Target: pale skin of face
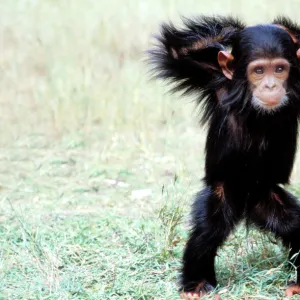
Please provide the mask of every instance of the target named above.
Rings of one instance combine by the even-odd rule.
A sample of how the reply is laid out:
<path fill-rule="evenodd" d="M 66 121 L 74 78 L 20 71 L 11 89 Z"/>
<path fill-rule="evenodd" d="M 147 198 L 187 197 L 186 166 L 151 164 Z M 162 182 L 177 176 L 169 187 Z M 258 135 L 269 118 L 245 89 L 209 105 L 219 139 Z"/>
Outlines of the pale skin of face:
<path fill-rule="evenodd" d="M 274 58 L 272 59 L 265 58 L 261 59 L 258 59 L 252 62 L 250 62 L 247 68 L 247 77 L 250 84 L 253 95 L 253 99 L 255 106 L 261 107 L 263 109 L 273 109 L 277 107 L 282 105 L 285 100 L 287 99 L 286 94 L 286 82 L 288 78 L 290 69 L 290 64 L 286 59 L 282 58 Z"/>
<path fill-rule="evenodd" d="M 288 78 L 290 69 L 290 65 L 288 61 L 281 57 L 271 59 L 267 58 L 256 59 L 248 64 L 247 69 L 247 78 L 253 95 L 252 99 L 252 103 L 258 110 L 267 112 L 269 111 L 273 111 L 285 104 L 288 100 L 286 89 L 286 82 Z M 226 51 L 220 51 L 218 54 L 218 62 L 224 74 L 228 79 L 232 80 L 233 76 L 234 70 L 229 67 L 234 58 L 231 54 Z M 300 48 L 296 54 L 300 60 Z"/>

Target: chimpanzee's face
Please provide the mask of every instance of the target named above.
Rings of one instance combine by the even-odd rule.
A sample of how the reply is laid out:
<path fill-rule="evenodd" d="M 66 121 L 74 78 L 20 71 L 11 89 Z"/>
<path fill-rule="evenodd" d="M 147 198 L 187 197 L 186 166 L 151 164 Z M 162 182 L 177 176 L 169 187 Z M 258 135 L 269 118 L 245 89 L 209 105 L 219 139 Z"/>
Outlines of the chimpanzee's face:
<path fill-rule="evenodd" d="M 252 95 L 252 103 L 254 107 L 260 110 L 273 111 L 281 107 L 286 104 L 288 100 L 287 91 L 287 80 L 289 76 L 290 69 L 290 65 L 288 61 L 283 58 L 279 57 L 274 59 L 267 58 L 257 59 L 249 63 L 247 70 L 247 77 Z"/>
<path fill-rule="evenodd" d="M 232 49 L 232 54 L 225 51 L 220 51 L 218 55 L 218 61 L 225 76 L 231 80 L 247 80 L 249 89 L 251 93 L 251 99 L 253 107 L 258 110 L 264 112 L 273 112 L 288 103 L 288 81 L 291 68 L 297 61 L 298 51 L 291 35 L 284 29 L 275 25 L 257 25 L 259 26 L 248 27 L 241 31 L 238 36 Z"/>

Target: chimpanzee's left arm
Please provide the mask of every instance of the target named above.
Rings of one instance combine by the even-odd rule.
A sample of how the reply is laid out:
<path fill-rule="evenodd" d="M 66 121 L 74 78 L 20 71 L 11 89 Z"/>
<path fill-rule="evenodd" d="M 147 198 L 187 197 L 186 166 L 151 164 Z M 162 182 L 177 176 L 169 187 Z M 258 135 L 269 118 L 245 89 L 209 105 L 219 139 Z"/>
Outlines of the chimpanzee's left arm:
<path fill-rule="evenodd" d="M 161 34 L 157 37 L 158 43 L 155 48 L 149 51 L 149 61 L 152 66 L 153 74 L 157 77 L 168 80 L 174 84 L 172 91 L 182 91 L 185 95 L 195 91 L 198 95 L 197 102 L 204 104 L 203 117 L 204 122 L 208 120 L 218 103 L 216 99 L 218 92 L 224 83 L 229 80 L 224 76 L 218 57 L 219 51 L 223 52 L 226 48 L 231 46 L 233 36 L 239 31 L 243 29 L 244 25 L 239 21 L 233 18 L 201 17 L 193 20 L 189 19 L 184 19 L 185 28 L 181 29 L 177 29 L 173 24 L 163 24 L 161 28 Z"/>

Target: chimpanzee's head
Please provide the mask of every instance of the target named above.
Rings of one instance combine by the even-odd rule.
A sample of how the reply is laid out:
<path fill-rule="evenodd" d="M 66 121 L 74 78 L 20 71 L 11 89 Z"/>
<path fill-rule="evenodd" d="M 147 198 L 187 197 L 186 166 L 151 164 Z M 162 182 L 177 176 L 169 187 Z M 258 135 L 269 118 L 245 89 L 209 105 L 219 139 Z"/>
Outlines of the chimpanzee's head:
<path fill-rule="evenodd" d="M 232 52 L 220 51 L 218 55 L 218 61 L 222 69 L 224 75 L 230 80 L 240 82 L 247 82 L 248 95 L 251 99 L 252 106 L 260 111 L 267 112 L 273 112 L 288 103 L 290 88 L 294 85 L 293 79 L 299 71 L 298 64 L 298 57 L 300 57 L 300 53 L 294 36 L 289 33 L 285 29 L 280 26 L 274 25 L 258 25 L 245 28 L 237 33 L 232 44 Z M 296 76 L 299 81 L 299 74 Z"/>

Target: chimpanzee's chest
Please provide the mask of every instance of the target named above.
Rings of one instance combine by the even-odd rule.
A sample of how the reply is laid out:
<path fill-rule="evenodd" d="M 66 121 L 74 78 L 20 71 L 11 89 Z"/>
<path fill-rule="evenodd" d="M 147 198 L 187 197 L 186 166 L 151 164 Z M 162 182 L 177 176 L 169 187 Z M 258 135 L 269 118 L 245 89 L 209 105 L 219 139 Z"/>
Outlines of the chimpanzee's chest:
<path fill-rule="evenodd" d="M 206 183 L 212 183 L 217 181 L 250 182 L 268 182 L 271 184 L 288 183 L 293 166 L 296 151 L 298 126 L 297 121 L 293 114 L 289 114 L 289 118 L 283 117 L 276 119 L 268 118 L 266 122 L 255 117 L 242 120 L 236 119 L 228 119 L 228 124 L 219 122 L 219 119 L 212 123 L 208 135 L 206 145 Z"/>
<path fill-rule="evenodd" d="M 275 132 L 269 135 L 263 135 L 252 140 L 249 144 L 249 148 L 244 150 L 241 158 L 242 166 L 239 168 L 242 173 L 251 180 L 255 180 L 276 183 L 276 184 L 280 183 L 284 184 L 288 183 L 290 175 L 291 174 L 294 162 L 296 150 L 297 134 L 291 130 L 283 134 L 278 130 L 277 136 Z"/>

